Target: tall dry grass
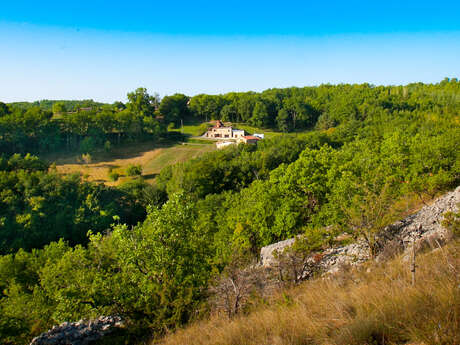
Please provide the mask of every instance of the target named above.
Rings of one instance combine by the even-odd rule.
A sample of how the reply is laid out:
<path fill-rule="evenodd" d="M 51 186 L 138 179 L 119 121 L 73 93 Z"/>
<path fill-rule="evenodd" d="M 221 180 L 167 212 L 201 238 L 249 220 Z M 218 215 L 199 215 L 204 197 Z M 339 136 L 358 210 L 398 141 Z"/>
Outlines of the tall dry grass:
<path fill-rule="evenodd" d="M 261 305 L 250 314 L 231 319 L 221 316 L 216 316 L 178 331 L 153 344 L 173 345 L 287 345 L 338 344 L 342 345 L 363 344 L 396 344 L 453 345 L 460 344 L 460 303 L 459 256 L 460 242 L 456 241 L 446 247 L 418 256 L 416 285 L 412 286 L 408 263 L 399 258 L 385 264 L 372 264 L 357 271 L 343 273 L 327 280 L 321 279 L 306 282 L 300 286 L 281 292 L 270 301 Z"/>

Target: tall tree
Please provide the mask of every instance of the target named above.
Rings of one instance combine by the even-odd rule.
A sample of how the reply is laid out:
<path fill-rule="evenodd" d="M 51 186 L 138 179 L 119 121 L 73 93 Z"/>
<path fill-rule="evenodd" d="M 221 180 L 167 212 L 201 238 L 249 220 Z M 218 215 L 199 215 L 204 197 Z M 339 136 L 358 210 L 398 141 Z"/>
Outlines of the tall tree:
<path fill-rule="evenodd" d="M 162 116 L 164 116 L 166 124 L 172 122 L 179 125 L 181 119 L 184 120 L 190 116 L 188 105 L 189 97 L 182 94 L 175 94 L 171 96 L 165 96 L 162 100 L 159 107 L 159 111 Z"/>
<path fill-rule="evenodd" d="M 61 114 L 66 112 L 67 111 L 66 108 L 65 103 L 61 102 L 57 102 L 53 104 L 52 109 L 53 113 L 56 114 Z"/>
<path fill-rule="evenodd" d="M 127 94 L 128 99 L 127 108 L 132 112 L 138 115 L 147 116 L 153 116 L 157 106 L 158 106 L 159 100 L 158 95 L 151 96 L 147 92 L 147 88 L 139 88 L 132 92 Z"/>

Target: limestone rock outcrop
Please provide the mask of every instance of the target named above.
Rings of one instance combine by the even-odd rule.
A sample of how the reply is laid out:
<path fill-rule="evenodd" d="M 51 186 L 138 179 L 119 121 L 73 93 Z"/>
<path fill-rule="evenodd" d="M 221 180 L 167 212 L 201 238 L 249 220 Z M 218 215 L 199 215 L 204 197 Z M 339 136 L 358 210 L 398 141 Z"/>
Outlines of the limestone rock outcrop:
<path fill-rule="evenodd" d="M 123 327 L 124 324 L 122 319 L 117 316 L 102 316 L 94 320 L 85 321 L 84 319 L 77 322 L 65 322 L 58 326 L 55 326 L 50 330 L 34 338 L 30 344 L 31 345 L 85 345 L 90 344 L 115 330 L 115 329 Z"/>
<path fill-rule="evenodd" d="M 269 267 L 276 263 L 275 255 L 274 255 L 276 251 L 281 252 L 286 248 L 291 246 L 295 243 L 295 238 L 284 240 L 261 248 L 260 256 L 261 260 L 261 265 L 265 267 Z"/>
<path fill-rule="evenodd" d="M 448 234 L 446 229 L 441 225 L 445 212 L 458 210 L 457 204 L 460 203 L 460 186 L 454 190 L 440 197 L 429 205 L 425 206 L 417 212 L 385 228 L 383 232 L 377 236 L 377 241 L 379 252 L 376 259 L 382 261 L 385 253 L 385 248 L 390 244 L 398 251 L 408 251 L 414 244 L 419 246 L 423 242 L 443 242 L 446 238 Z M 345 246 L 327 249 L 323 253 L 321 261 L 318 264 L 323 272 L 328 273 L 333 273 L 337 271 L 344 265 L 359 265 L 370 259 L 369 251 L 369 247 L 366 242 L 361 239 L 356 242 Z M 265 267 L 271 267 L 275 262 L 274 254 L 276 250 L 281 251 L 295 242 L 295 237 L 287 240 L 272 244 L 261 249 L 260 264 Z"/>

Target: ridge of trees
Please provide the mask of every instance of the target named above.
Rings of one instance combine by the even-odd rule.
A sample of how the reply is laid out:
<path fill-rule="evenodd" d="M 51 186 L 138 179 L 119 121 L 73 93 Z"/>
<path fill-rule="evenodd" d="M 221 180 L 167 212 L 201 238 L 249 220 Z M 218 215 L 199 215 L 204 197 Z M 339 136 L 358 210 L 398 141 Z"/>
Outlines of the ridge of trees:
<path fill-rule="evenodd" d="M 87 108 L 92 107 L 97 108 L 109 105 L 107 104 L 93 101 L 92 99 L 88 100 L 43 100 L 31 102 L 16 102 L 8 103 L 7 105 L 13 108 L 19 108 L 27 110 L 33 107 L 38 107 L 44 110 L 48 111 L 52 111 L 56 110 L 73 112 L 77 111 L 82 108 Z"/>
<path fill-rule="evenodd" d="M 456 78 L 446 79 L 437 84 L 412 83 L 405 86 L 375 86 L 368 84 L 353 85 L 347 84 L 331 85 L 327 84 L 315 87 L 269 89 L 259 93 L 251 92 L 233 92 L 221 95 L 210 95 L 202 94 L 191 97 L 181 94 L 166 96 L 161 99 L 157 94 L 149 95 L 144 87 L 128 93 L 128 103 L 116 102 L 112 105 L 99 103 L 92 101 L 41 101 L 33 103 L 14 103 L 7 105 L 0 102 L 0 151 L 10 153 L 41 153 L 66 148 L 87 150 L 96 147 L 102 147 L 106 142 L 119 143 L 124 140 L 132 141 L 157 138 L 165 134 L 169 125 L 179 126 L 181 122 L 192 118 L 204 121 L 219 119 L 238 123 L 243 122 L 261 128 L 268 128 L 283 132 L 296 132 L 314 128 L 327 130 L 352 121 L 362 121 L 377 111 L 400 112 L 412 112 L 416 110 L 424 112 L 452 111 L 458 103 L 458 92 L 460 84 Z"/>

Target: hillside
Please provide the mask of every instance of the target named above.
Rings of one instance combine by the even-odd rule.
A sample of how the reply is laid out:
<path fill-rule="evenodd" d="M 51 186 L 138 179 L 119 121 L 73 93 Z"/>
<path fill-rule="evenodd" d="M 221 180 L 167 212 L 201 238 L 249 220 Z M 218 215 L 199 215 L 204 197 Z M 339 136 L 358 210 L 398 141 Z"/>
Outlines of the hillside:
<path fill-rule="evenodd" d="M 326 279 L 316 279 L 292 288 L 284 289 L 268 300 L 258 300 L 247 314 L 229 319 L 224 316 L 211 316 L 209 320 L 195 324 L 152 344 L 173 345 L 305 345 L 333 344 L 350 345 L 376 344 L 451 345 L 460 343 L 460 294 L 458 289 L 460 264 L 460 242 L 457 240 L 444 248 L 426 252 L 417 258 L 416 286 L 411 286 L 411 276 L 408 263 L 399 257 L 387 263 L 374 263 L 355 269 L 345 270 Z"/>
<path fill-rule="evenodd" d="M 247 345 L 355 344 L 457 344 L 460 340 L 458 330 L 460 326 L 460 295 L 458 290 L 460 262 L 459 217 L 460 191 L 460 187 L 432 201 L 417 212 L 387 227 L 381 235 L 381 248 L 375 261 L 368 257 L 369 249 L 355 243 L 314 254 L 321 259 L 314 262 L 321 269 L 309 280 L 296 284 L 276 280 L 279 256 L 269 257 L 268 251 L 287 249 L 285 241 L 262 249 L 260 265 L 239 268 L 225 278 L 234 282 L 225 298 L 233 302 L 238 290 L 240 295 L 240 310 L 229 316 L 227 306 L 222 309 L 216 309 L 190 325 L 162 338 L 156 336 L 150 344 Z M 119 318 L 101 317 L 93 321 L 93 327 L 83 321 L 70 324 L 65 323 L 33 340 L 34 345 L 51 343 L 55 340 L 64 344 L 69 337 L 83 341 L 90 333 L 95 339 L 104 337 L 98 344 L 123 343 L 129 326 Z M 457 212 L 457 225 L 445 215 L 451 211 Z M 412 272 L 412 254 L 415 249 L 416 270 Z M 260 279 L 258 285 L 253 285 L 254 279 Z"/>
<path fill-rule="evenodd" d="M 260 265 L 270 273 L 263 274 L 262 289 L 252 286 L 252 295 L 248 297 L 241 295 L 241 312 L 231 318 L 225 313 L 212 314 L 209 319 L 195 324 L 151 344 L 195 344 L 204 345 L 271 344 L 288 345 L 323 344 L 460 344 L 460 294 L 458 289 L 460 268 L 459 214 L 460 198 L 460 186 L 456 189 L 432 201 L 417 212 L 388 226 L 379 234 L 380 248 L 375 260 L 369 257 L 369 249 L 363 241 L 320 251 L 314 264 L 320 269 L 315 277 L 296 286 L 279 284 L 274 290 L 269 279 L 271 268 L 276 272 L 281 268 L 275 250 L 281 253 L 296 243 L 290 240 L 262 248 Z M 457 224 L 444 222 L 446 212 L 457 212 Z M 242 290 L 249 287 L 249 282 L 235 279 L 235 287 Z M 412 256 L 416 252 L 416 268 L 412 274 Z"/>

